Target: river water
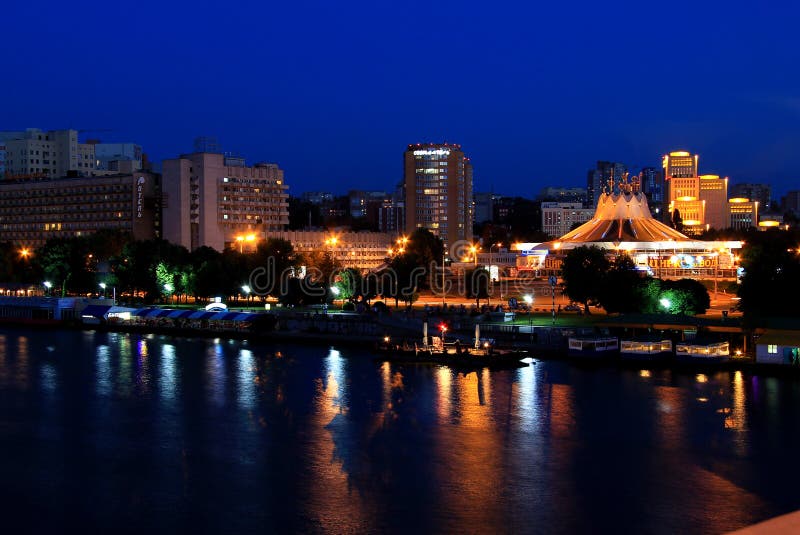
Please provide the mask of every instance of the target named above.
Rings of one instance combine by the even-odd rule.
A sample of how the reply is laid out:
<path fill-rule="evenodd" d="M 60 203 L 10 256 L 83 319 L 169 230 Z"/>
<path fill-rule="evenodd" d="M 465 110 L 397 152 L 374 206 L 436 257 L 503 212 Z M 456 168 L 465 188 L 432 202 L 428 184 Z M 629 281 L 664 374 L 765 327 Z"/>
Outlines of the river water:
<path fill-rule="evenodd" d="M 721 533 L 800 508 L 800 381 L 734 372 L 701 375 L 642 369 L 586 368 L 552 360 L 516 370 L 459 374 L 446 368 L 376 363 L 368 351 L 231 341 L 73 331 L 36 331 L 0 329 L 0 498 L 5 526 L 21 524 L 34 531 L 76 529 L 122 532 L 475 533 Z"/>

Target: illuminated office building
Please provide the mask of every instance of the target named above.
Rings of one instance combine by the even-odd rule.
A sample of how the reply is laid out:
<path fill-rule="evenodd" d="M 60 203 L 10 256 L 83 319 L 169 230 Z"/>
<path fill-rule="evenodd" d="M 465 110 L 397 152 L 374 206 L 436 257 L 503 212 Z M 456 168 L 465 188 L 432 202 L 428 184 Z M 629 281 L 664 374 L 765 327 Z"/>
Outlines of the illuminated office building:
<path fill-rule="evenodd" d="M 404 161 L 406 231 L 409 235 L 418 228 L 426 228 L 443 240 L 446 249 L 460 241 L 472 241 L 473 209 L 472 183 L 473 179 L 472 165 L 458 144 L 411 144 L 405 152 Z"/>

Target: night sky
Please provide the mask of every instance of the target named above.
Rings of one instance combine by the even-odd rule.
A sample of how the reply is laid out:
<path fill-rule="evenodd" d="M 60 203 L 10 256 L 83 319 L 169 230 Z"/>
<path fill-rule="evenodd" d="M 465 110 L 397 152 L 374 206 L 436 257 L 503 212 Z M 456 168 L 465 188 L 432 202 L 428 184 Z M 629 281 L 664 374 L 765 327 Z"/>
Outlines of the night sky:
<path fill-rule="evenodd" d="M 669 150 L 686 149 L 700 154 L 700 172 L 727 175 L 734 181 L 770 182 L 778 194 L 800 187 L 800 8 L 796 2 L 683 2 L 477 2 L 197 2 L 182 10 L 168 2 L 14 2 L 3 4 L 3 67 L 1 131 L 27 128 L 109 130 L 82 134 L 109 142 L 137 141 L 155 161 L 190 151 L 197 135 L 216 136 L 224 149 L 257 161 L 275 161 L 284 169 L 291 193 L 320 189 L 343 193 L 349 188 L 390 189 L 402 176 L 402 153 L 408 143 L 432 141 L 460 142 L 475 166 L 475 190 L 530 196 L 546 185 L 585 185 L 586 172 L 598 159 L 622 161 L 633 167 L 660 165 L 660 156 Z"/>

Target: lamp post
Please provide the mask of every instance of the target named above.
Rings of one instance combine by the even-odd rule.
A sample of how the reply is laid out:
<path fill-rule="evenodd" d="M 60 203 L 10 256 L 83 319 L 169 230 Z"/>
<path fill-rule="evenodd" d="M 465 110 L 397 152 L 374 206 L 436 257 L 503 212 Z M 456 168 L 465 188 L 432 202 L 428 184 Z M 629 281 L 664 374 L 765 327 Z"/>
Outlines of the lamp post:
<path fill-rule="evenodd" d="M 244 285 L 240 287 L 245 296 L 245 300 L 249 300 L 249 296 L 251 291 L 251 288 L 248 286 L 250 285 Z"/>
<path fill-rule="evenodd" d="M 532 312 L 533 296 L 529 294 L 525 294 L 523 298 L 524 302 L 528 305 L 528 314 L 529 336 L 532 341 Z"/>
<path fill-rule="evenodd" d="M 446 292 L 445 269 L 446 251 L 447 250 L 443 249 L 442 262 L 442 289 L 443 309 L 446 305 Z"/>
<path fill-rule="evenodd" d="M 469 249 L 473 256 L 473 259 L 474 267 L 477 268 L 477 253 L 478 249 L 475 245 L 471 245 Z"/>
<path fill-rule="evenodd" d="M 52 287 L 52 283 L 49 281 L 44 281 L 43 284 L 44 285 L 46 289 L 45 293 L 48 295 L 50 294 L 50 290 Z"/>
<path fill-rule="evenodd" d="M 494 247 L 498 247 L 498 253 L 501 246 L 502 248 L 502 243 L 498 241 L 498 243 L 490 245 L 489 252 L 489 263 L 488 267 L 489 277 L 489 295 L 492 295 L 493 285 L 494 280 L 492 276 L 492 267 L 493 263 L 492 250 Z M 498 269 L 498 281 L 499 279 L 499 267 Z M 502 287 L 501 289 L 501 301 L 502 299 Z"/>
<path fill-rule="evenodd" d="M 103 295 L 103 299 L 105 299 L 106 295 L 106 290 L 107 286 L 106 283 L 102 282 L 98 284 L 100 285 L 98 286 L 102 289 Z"/>

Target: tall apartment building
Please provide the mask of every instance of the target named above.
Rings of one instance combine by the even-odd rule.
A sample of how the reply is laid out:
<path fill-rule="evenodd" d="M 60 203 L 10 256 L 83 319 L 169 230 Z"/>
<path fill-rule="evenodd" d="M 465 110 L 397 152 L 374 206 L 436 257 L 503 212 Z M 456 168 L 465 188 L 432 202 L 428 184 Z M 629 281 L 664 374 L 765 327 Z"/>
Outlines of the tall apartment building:
<path fill-rule="evenodd" d="M 72 237 L 90 234 L 102 229 L 115 229 L 131 232 L 135 239 L 143 240 L 160 237 L 161 215 L 161 205 L 160 176 L 149 172 L 141 171 L 135 173 L 88 177 L 31 179 L 8 179 L 0 182 L 0 240 L 12 242 L 21 246 L 34 248 L 42 245 L 49 239 L 55 237 Z"/>
<path fill-rule="evenodd" d="M 643 167 L 639 174 L 639 189 L 646 195 L 651 213 L 655 219 L 665 222 L 668 217 L 668 207 L 665 203 L 668 195 L 663 170 L 655 167 Z"/>
<path fill-rule="evenodd" d="M 730 217 L 728 203 L 728 177 L 721 178 L 719 175 L 701 175 L 699 178 L 699 198 L 704 204 L 704 215 L 703 224 L 706 228 L 723 229 L 730 227 Z"/>
<path fill-rule="evenodd" d="M 218 250 L 237 245 L 237 237 L 253 234 L 257 240 L 263 239 L 268 232 L 283 231 L 288 223 L 288 187 L 284 182 L 283 172 L 276 164 L 258 163 L 251 167 L 244 166 L 241 158 L 229 159 L 218 153 L 194 153 L 163 161 L 164 218 L 164 238 L 193 250 L 201 246 L 208 246 Z"/>
<path fill-rule="evenodd" d="M 458 144 L 410 144 L 404 154 L 405 205 L 406 211 L 406 232 L 410 234 L 417 228 L 426 228 L 443 240 L 446 250 L 460 240 L 472 241 L 473 209 L 472 187 L 473 177 L 472 165 Z"/>
<path fill-rule="evenodd" d="M 596 208 L 584 208 L 583 203 L 541 202 L 542 222 L 542 229 L 544 233 L 557 238 L 566 234 L 577 224 L 582 224 L 592 219 L 596 212 Z"/>
<path fill-rule="evenodd" d="M 19 178 L 33 178 L 64 177 L 69 175 L 86 176 L 94 174 L 96 163 L 94 144 L 78 143 L 78 132 L 74 130 L 58 130 L 44 131 L 34 128 L 21 132 L 0 132 L 0 138 L 5 138 L 5 177 L 10 179 Z"/>
<path fill-rule="evenodd" d="M 627 165 L 617 162 L 597 161 L 596 168 L 588 172 L 587 179 L 587 201 L 592 208 L 596 207 L 598 203 L 600 195 L 605 192 L 610 193 L 618 193 L 620 185 L 627 175 Z"/>
<path fill-rule="evenodd" d="M 765 212 L 769 212 L 772 208 L 771 189 L 771 185 L 767 184 L 753 183 L 739 183 L 731 185 L 731 196 L 735 198 L 746 198 L 752 201 L 758 201 L 760 209 Z"/>

